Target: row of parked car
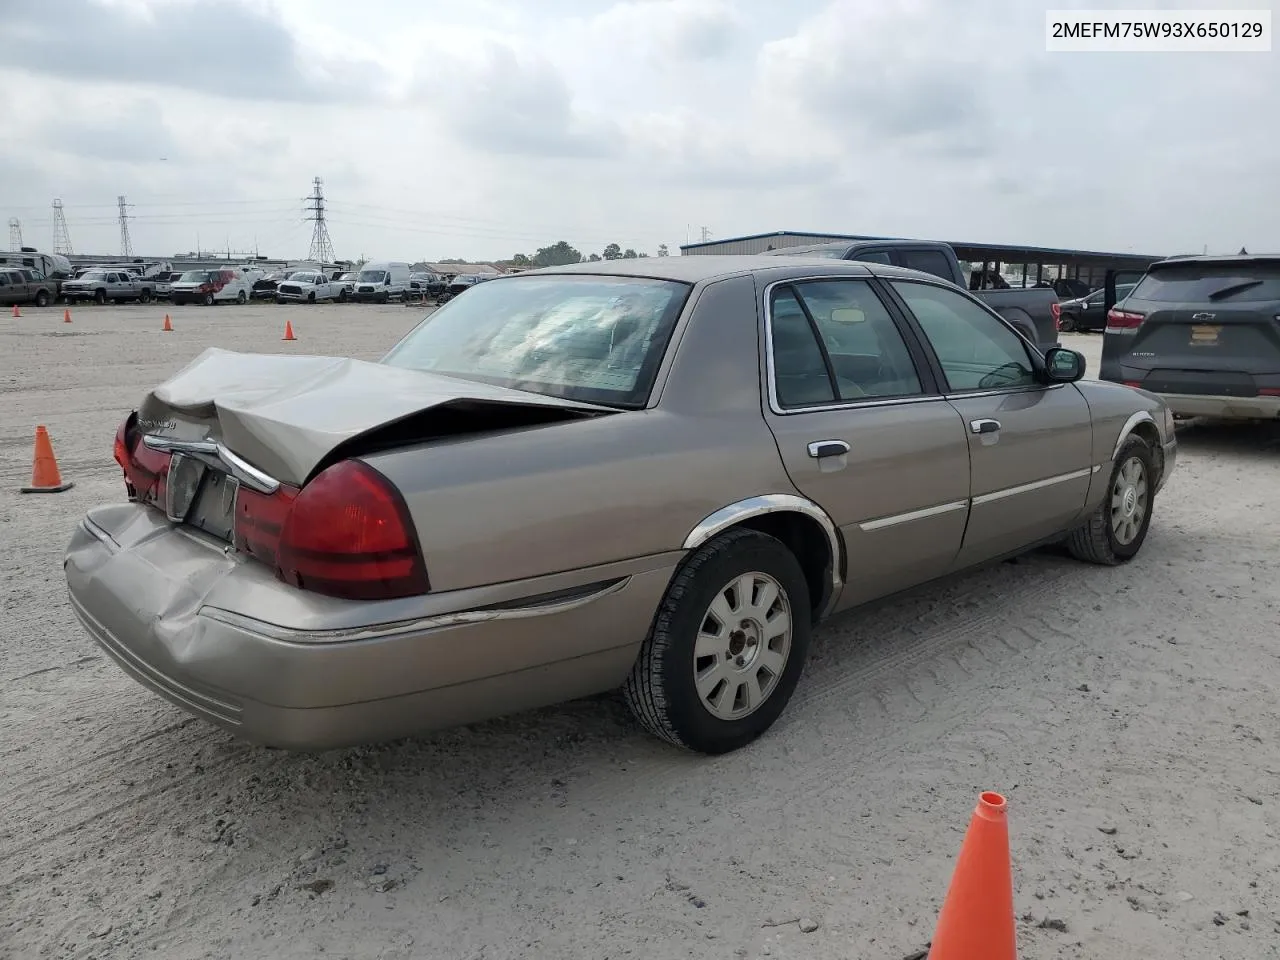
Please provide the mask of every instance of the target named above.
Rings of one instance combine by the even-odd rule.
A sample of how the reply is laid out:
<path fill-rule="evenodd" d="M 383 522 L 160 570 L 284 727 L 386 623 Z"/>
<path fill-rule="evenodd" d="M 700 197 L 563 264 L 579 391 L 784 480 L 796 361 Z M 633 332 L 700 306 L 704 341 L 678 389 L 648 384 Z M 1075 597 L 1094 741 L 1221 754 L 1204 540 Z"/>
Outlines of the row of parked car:
<path fill-rule="evenodd" d="M 489 277 L 482 275 L 446 276 L 430 272 L 411 271 L 409 264 L 402 262 L 366 262 L 359 271 L 324 270 L 312 268 L 277 271 L 266 275 L 254 283 L 251 295 L 253 299 L 312 303 L 325 301 L 348 302 L 419 302 L 427 300 L 443 302 Z"/>

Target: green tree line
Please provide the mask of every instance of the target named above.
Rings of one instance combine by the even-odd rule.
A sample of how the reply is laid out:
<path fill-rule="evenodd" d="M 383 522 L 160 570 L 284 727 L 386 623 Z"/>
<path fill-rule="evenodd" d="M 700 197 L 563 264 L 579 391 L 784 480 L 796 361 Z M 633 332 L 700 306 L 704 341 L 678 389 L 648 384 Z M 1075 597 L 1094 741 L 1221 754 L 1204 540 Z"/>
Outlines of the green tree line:
<path fill-rule="evenodd" d="M 540 248 L 532 255 L 517 253 L 509 261 L 513 266 L 528 268 L 556 266 L 582 262 L 597 262 L 603 260 L 646 258 L 650 255 L 630 248 L 622 249 L 618 243 L 610 243 L 598 254 L 593 252 L 585 256 L 581 252 L 566 241 L 562 240 L 553 244 Z M 657 249 L 657 256 L 664 257 L 669 255 L 667 244 L 660 244 Z"/>

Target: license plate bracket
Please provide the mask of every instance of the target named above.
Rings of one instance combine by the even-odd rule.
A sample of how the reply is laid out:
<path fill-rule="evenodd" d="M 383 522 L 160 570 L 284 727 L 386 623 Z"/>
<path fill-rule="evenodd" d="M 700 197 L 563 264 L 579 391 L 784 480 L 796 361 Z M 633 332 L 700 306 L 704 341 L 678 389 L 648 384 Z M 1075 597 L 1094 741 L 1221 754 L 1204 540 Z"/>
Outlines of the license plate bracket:
<path fill-rule="evenodd" d="M 195 500 L 205 473 L 206 466 L 201 460 L 175 451 L 171 456 L 166 483 L 166 514 L 171 521 L 178 523 L 184 522 Z"/>
<path fill-rule="evenodd" d="M 1221 329 L 1221 325 L 1199 324 L 1191 327 L 1189 345 L 1194 347 L 1207 346 L 1218 346 Z"/>

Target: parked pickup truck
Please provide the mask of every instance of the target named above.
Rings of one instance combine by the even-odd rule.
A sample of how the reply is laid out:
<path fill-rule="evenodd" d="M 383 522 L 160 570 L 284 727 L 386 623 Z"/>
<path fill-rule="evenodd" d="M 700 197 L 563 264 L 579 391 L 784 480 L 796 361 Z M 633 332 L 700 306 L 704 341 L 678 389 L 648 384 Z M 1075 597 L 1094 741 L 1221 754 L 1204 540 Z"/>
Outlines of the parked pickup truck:
<path fill-rule="evenodd" d="M 64 282 L 62 292 L 68 303 L 91 300 L 101 305 L 109 301 L 117 303 L 132 301 L 148 303 L 155 298 L 156 284 L 153 279 L 139 277 L 124 269 L 95 269 L 87 272 L 78 278 Z"/>
<path fill-rule="evenodd" d="M 277 303 L 292 302 L 301 302 L 314 303 L 321 300 L 333 300 L 344 303 L 350 294 L 348 285 L 319 271 L 297 271 L 276 286 L 275 299 Z"/>
<path fill-rule="evenodd" d="M 45 307 L 57 296 L 57 283 L 45 279 L 29 269 L 10 267 L 0 264 L 0 304 L 7 306 L 11 305 L 32 303 L 39 307 Z"/>
<path fill-rule="evenodd" d="M 953 249 L 949 244 L 936 241 L 878 240 L 841 241 L 781 248 L 766 252 L 772 256 L 801 256 L 886 263 L 918 270 L 936 275 L 964 289 L 970 288 Z M 996 289 L 971 291 L 1008 321 L 1042 351 L 1058 345 L 1057 317 L 1059 297 L 1051 287 Z"/>

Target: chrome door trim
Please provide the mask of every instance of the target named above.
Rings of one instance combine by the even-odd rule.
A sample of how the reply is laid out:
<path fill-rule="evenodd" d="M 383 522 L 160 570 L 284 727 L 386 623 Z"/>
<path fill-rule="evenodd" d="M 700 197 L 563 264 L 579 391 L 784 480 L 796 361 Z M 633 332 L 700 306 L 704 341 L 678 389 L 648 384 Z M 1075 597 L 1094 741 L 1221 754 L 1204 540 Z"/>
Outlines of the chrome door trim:
<path fill-rule="evenodd" d="M 972 498 L 971 503 L 976 506 L 992 502 L 1077 479 L 1088 477 L 1096 471 L 1097 467 L 1091 467 L 1053 476 L 1029 483 L 995 491 Z"/>
<path fill-rule="evenodd" d="M 899 397 L 838 401 L 827 404 L 789 408 L 783 408 L 778 400 L 772 334 L 772 311 L 771 304 L 772 292 L 777 286 L 816 281 L 844 281 L 857 280 L 869 283 L 876 277 L 873 273 L 866 274 L 842 273 L 796 276 L 770 282 L 763 289 L 765 326 L 765 340 L 764 345 L 766 376 L 766 393 L 770 412 L 778 416 L 786 416 L 827 411 L 856 409 L 864 407 L 879 407 L 944 400 L 943 394 L 915 394 Z M 850 261 L 832 261 L 837 263 Z"/>
<path fill-rule="evenodd" d="M 167 452 L 197 453 L 214 456 L 223 462 L 239 482 L 261 493 L 271 495 L 282 485 L 279 481 L 255 467 L 220 443 L 212 441 L 185 441 L 151 435 L 144 435 L 143 440 L 144 444 L 151 449 Z"/>
<path fill-rule="evenodd" d="M 912 511 L 905 513 L 883 517 L 859 523 L 859 528 L 866 533 L 918 520 L 925 519 L 968 508 L 969 500 L 961 500 Z"/>
<path fill-rule="evenodd" d="M 826 512 L 816 503 L 803 497 L 790 494 L 775 493 L 748 498 L 723 507 L 704 518 L 689 532 L 682 544 L 684 550 L 695 549 L 725 530 L 750 518 L 780 512 L 797 512 L 819 523 L 826 537 L 831 556 L 831 595 L 821 615 L 826 616 L 834 606 L 844 585 L 843 570 L 843 555 L 839 534 L 834 523 Z"/>

